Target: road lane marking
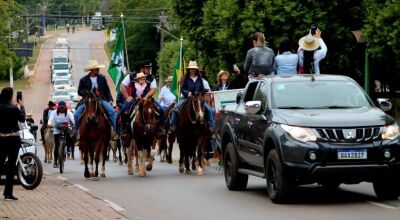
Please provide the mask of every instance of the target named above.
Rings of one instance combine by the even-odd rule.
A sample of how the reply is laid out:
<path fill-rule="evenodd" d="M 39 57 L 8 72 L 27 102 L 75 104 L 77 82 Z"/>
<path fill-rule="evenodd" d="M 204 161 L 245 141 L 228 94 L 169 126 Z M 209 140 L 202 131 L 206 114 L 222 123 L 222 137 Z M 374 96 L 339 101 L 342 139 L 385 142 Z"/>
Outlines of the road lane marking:
<path fill-rule="evenodd" d="M 116 211 L 124 211 L 124 208 L 123 208 L 115 203 L 110 201 L 106 199 L 104 199 L 102 200 L 106 203 L 112 208 Z"/>
<path fill-rule="evenodd" d="M 61 176 L 57 176 L 58 179 L 65 181 L 68 179 L 66 178 Z"/>
<path fill-rule="evenodd" d="M 89 189 L 79 184 L 74 184 L 73 186 L 78 188 L 85 192 L 88 192 L 89 190 Z"/>
<path fill-rule="evenodd" d="M 371 201 L 363 201 L 366 203 L 380 207 L 392 210 L 398 210 L 398 208 L 393 206 L 387 205 L 382 203 Z"/>

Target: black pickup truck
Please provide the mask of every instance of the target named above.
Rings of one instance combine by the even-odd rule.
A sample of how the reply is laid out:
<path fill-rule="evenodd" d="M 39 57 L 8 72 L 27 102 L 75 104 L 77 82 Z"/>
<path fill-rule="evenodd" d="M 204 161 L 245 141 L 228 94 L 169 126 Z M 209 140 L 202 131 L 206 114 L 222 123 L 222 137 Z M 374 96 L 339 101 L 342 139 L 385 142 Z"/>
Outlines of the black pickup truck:
<path fill-rule="evenodd" d="M 253 82 L 248 83 L 243 93 L 239 93 L 236 101 L 238 105 L 228 105 L 222 108 L 216 122 L 217 145 L 222 149 L 226 184 L 229 190 L 243 190 L 247 187 L 248 175 L 265 178 L 270 199 L 275 203 L 286 203 L 297 185 L 317 183 L 328 190 L 336 190 L 340 184 L 356 184 L 364 181 L 371 182 L 378 197 L 382 199 L 397 199 L 400 194 L 400 143 L 399 124 L 382 110 L 388 111 L 392 106 L 388 99 L 377 99 L 380 108 L 375 107 L 374 103 L 359 85 L 350 78 L 338 75 L 293 75 L 289 76 L 271 76 L 260 78 Z"/>

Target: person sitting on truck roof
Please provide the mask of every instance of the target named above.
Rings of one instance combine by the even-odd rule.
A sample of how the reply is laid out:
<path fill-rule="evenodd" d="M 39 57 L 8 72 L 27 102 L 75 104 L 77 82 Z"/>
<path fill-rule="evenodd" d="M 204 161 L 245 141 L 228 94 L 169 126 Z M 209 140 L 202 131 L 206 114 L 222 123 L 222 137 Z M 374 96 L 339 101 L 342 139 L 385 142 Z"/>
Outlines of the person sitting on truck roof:
<path fill-rule="evenodd" d="M 200 74 L 198 66 L 196 61 L 190 61 L 188 66 L 186 75 L 183 78 L 181 82 L 181 93 L 182 97 L 179 101 L 172 115 L 170 123 L 171 127 L 170 132 L 174 134 L 176 130 L 177 116 L 178 112 L 186 99 L 191 96 L 197 93 L 207 92 L 211 90 L 210 89 L 208 82 L 203 79 Z M 211 133 L 214 134 L 214 116 L 212 112 L 211 107 L 206 103 L 204 104 L 208 117 L 210 126 L 209 127 Z"/>

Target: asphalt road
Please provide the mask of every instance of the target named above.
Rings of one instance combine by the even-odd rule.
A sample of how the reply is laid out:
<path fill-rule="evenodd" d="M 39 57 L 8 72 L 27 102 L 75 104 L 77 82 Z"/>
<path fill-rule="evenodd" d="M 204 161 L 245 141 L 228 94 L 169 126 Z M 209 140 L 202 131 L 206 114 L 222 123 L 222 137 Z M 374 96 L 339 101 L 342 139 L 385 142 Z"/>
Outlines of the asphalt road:
<path fill-rule="evenodd" d="M 84 166 L 79 164 L 79 159 L 65 161 L 65 174 L 59 174 L 57 169 L 53 169 L 51 164 L 44 164 L 45 172 L 55 175 L 91 194 L 96 197 L 109 203 L 114 209 L 131 219 L 216 219 L 220 220 L 229 219 L 368 219 L 400 219 L 400 201 L 376 201 L 371 184 L 364 183 L 350 186 L 342 185 L 336 193 L 328 193 L 316 186 L 300 187 L 293 196 L 294 200 L 291 204 L 281 205 L 275 205 L 269 199 L 266 193 L 265 180 L 257 178 L 250 178 L 247 190 L 240 192 L 231 192 L 226 189 L 223 173 L 217 172 L 215 163 L 206 168 L 205 175 L 200 177 L 193 174 L 178 174 L 178 164 L 171 164 L 160 163 L 157 157 L 153 171 L 147 173 L 147 177 L 139 178 L 136 172 L 134 176 L 128 176 L 126 165 L 122 166 L 112 162 L 106 162 L 106 178 L 96 181 L 83 178 Z M 100 63 L 109 64 L 102 48 L 105 37 L 102 32 L 83 31 L 67 35 L 72 44 L 71 57 L 73 64 L 75 81 L 84 75 L 83 68 L 89 59 L 98 59 Z M 49 40 L 45 46 L 37 68 L 37 73 L 27 96 L 32 99 L 25 104 L 33 113 L 36 120 L 41 117 L 42 107 L 46 103 L 50 89 L 49 78 L 50 74 L 49 67 L 50 63 L 51 49 L 54 45 L 54 40 Z M 39 156 L 43 159 L 43 148 L 39 147 Z M 74 158 L 79 158 L 77 149 Z M 178 159 L 176 151 L 173 159 Z M 106 74 L 106 69 L 101 72 Z"/>

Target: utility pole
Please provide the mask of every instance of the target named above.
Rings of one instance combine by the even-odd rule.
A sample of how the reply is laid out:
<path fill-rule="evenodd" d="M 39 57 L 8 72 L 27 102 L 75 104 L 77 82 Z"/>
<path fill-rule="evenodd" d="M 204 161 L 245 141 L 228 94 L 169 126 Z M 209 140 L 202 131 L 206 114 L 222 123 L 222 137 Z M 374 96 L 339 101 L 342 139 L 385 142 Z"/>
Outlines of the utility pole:
<path fill-rule="evenodd" d="M 39 32 L 40 28 L 39 15 L 39 8 L 41 5 L 39 2 L 37 5 L 37 26 L 36 31 L 38 42 L 37 42 L 39 45 L 40 41 L 40 30 Z"/>
<path fill-rule="evenodd" d="M 27 38 L 26 39 L 27 44 L 29 40 L 29 19 L 27 14 L 26 19 L 26 33 L 27 31 L 26 36 Z"/>
<path fill-rule="evenodd" d="M 159 25 L 160 37 L 160 52 L 164 45 L 164 31 L 163 31 L 166 27 L 165 21 L 166 23 L 167 16 L 165 16 L 164 11 L 162 11 L 160 16 L 159 17 L 160 21 L 158 27 Z M 162 75 L 160 72 L 159 77 L 159 89 L 161 89 L 162 83 Z"/>

